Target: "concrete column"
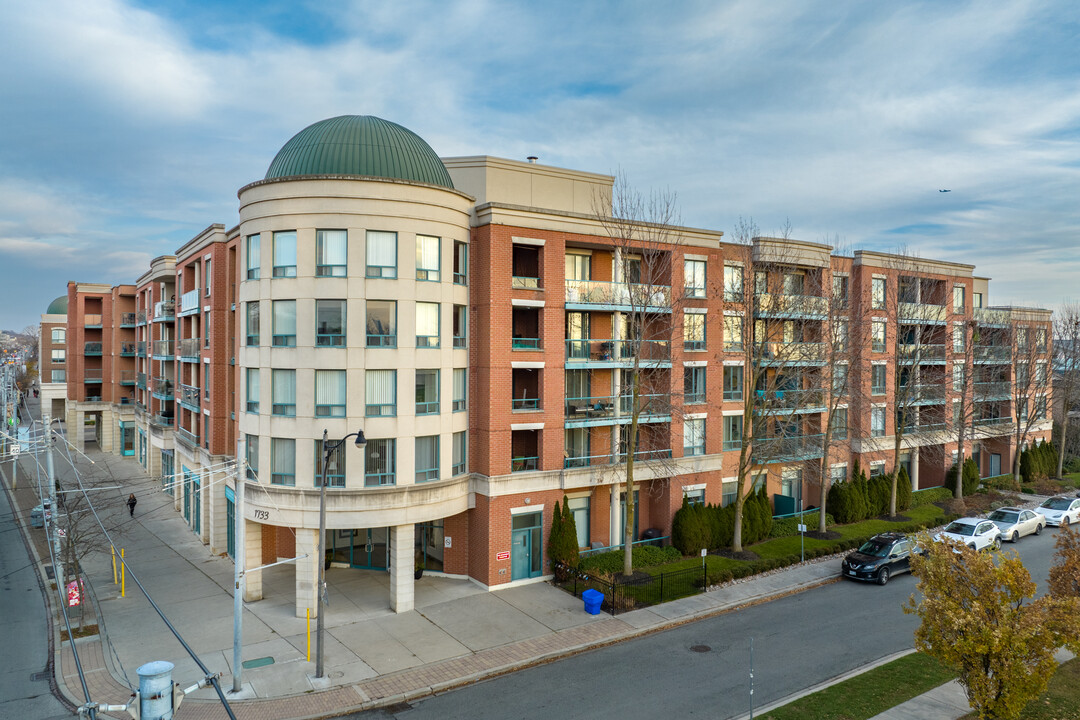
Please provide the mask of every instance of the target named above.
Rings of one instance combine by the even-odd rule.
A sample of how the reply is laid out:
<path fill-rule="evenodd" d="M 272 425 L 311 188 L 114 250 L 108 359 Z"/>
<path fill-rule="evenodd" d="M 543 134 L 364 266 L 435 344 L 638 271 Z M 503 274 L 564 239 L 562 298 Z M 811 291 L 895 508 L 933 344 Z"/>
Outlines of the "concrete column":
<path fill-rule="evenodd" d="M 622 539 L 618 533 L 620 521 L 620 509 L 618 492 L 619 484 L 611 484 L 610 489 L 609 522 L 609 548 L 618 544 L 621 545 Z"/>
<path fill-rule="evenodd" d="M 919 488 L 919 447 L 914 447 L 910 449 L 911 467 L 910 479 L 913 492 Z"/>
<path fill-rule="evenodd" d="M 408 524 L 390 527 L 390 539 L 391 553 L 390 568 L 391 592 L 390 605 L 392 610 L 397 613 L 408 612 L 414 608 L 415 592 L 414 525 Z"/>
<path fill-rule="evenodd" d="M 312 618 L 317 617 L 318 609 L 317 583 L 318 579 L 318 559 L 323 556 L 320 545 L 317 529 L 295 528 L 295 535 L 296 539 L 295 582 L 296 593 L 295 600 L 297 618 L 305 618 L 307 612 L 310 608 Z"/>
<path fill-rule="evenodd" d="M 208 507 L 208 521 L 204 526 L 208 530 L 207 540 L 213 553 L 218 554 L 225 552 L 227 548 L 227 504 L 225 492 L 224 474 L 220 471 L 208 475 L 211 479 L 204 492 L 204 502 Z"/>
<path fill-rule="evenodd" d="M 254 571 L 250 570 L 264 564 L 262 556 L 262 524 L 245 519 L 244 534 L 245 587 L 244 598 L 245 603 L 263 599 L 262 580 L 262 571 Z"/>

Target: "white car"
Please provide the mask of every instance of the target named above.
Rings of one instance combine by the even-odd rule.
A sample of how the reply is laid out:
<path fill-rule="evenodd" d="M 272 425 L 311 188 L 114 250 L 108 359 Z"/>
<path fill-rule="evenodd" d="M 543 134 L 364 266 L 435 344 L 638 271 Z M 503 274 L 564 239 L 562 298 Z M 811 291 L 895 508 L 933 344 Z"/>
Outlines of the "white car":
<path fill-rule="evenodd" d="M 1002 507 L 989 514 L 988 519 L 994 522 L 1001 530 L 1003 539 L 1015 543 L 1022 537 L 1031 534 L 1040 535 L 1047 522 L 1046 518 L 1041 514 L 1031 510 L 1014 507 Z"/>
<path fill-rule="evenodd" d="M 1046 517 L 1047 524 L 1053 526 L 1066 526 L 1072 523 L 1080 522 L 1080 498 L 1070 498 L 1057 496 L 1049 498 L 1040 505 L 1039 511 Z"/>
<path fill-rule="evenodd" d="M 933 537 L 937 541 L 949 539 L 963 543 L 978 551 L 988 548 L 999 549 L 1001 545 L 1001 531 L 995 523 L 984 518 L 967 517 L 957 519 L 951 523 L 941 532 Z"/>

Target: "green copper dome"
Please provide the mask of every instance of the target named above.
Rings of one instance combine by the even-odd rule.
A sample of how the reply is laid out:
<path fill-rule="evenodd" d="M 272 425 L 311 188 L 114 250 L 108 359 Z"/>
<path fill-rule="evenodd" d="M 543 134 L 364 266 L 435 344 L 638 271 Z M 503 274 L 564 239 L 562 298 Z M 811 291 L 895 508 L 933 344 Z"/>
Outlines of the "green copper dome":
<path fill-rule="evenodd" d="M 265 177 L 269 179 L 310 175 L 345 175 L 368 176 L 407 180 L 453 188 L 453 183 L 443 163 L 427 143 L 416 134 L 397 124 L 372 116 L 341 116 L 316 122 L 293 136 L 279 151 L 270 165 Z"/>
<path fill-rule="evenodd" d="M 48 307 L 46 314 L 67 315 L 68 298 L 66 294 L 53 300 Z"/>

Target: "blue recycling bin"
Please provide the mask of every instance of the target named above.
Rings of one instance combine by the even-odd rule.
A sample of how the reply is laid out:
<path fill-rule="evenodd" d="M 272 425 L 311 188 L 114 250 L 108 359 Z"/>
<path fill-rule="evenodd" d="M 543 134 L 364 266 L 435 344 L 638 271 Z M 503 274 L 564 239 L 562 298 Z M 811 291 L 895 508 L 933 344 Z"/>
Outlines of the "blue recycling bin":
<path fill-rule="evenodd" d="M 584 608 L 587 613 L 591 615 L 598 615 L 601 611 L 601 607 L 604 597 L 603 593 L 594 589 L 587 589 L 582 594 L 582 598 L 584 602 Z"/>

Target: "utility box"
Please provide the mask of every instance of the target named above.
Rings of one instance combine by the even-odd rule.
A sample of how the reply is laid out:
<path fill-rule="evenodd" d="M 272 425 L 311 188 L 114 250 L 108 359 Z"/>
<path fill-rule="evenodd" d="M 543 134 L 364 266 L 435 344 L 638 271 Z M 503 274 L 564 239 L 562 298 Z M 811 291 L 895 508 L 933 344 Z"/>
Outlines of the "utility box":
<path fill-rule="evenodd" d="M 582 594 L 585 612 L 591 615 L 598 615 L 601 611 L 601 606 L 604 599 L 604 594 L 598 590 L 592 589 L 587 589 Z"/>

